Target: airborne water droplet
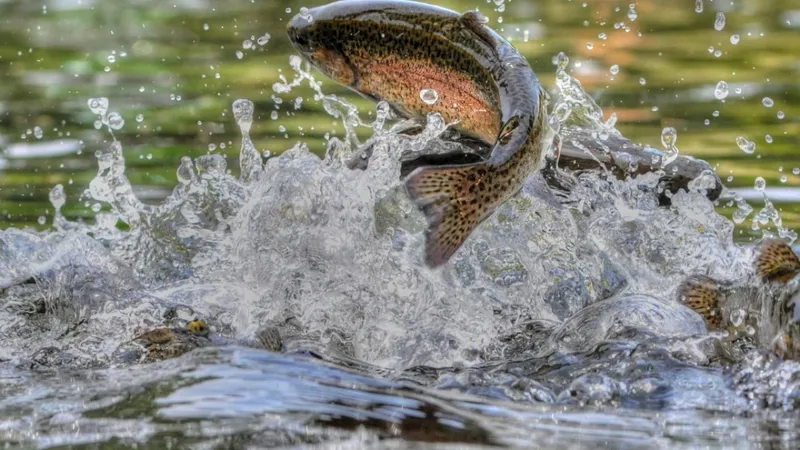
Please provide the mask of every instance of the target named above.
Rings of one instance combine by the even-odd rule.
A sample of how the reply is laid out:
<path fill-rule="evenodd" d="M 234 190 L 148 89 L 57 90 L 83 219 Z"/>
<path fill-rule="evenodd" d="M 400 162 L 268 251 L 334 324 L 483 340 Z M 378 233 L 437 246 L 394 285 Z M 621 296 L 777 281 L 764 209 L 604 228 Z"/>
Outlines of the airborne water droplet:
<path fill-rule="evenodd" d="M 108 116 L 108 126 L 113 130 L 120 130 L 124 125 L 124 120 L 120 114 L 116 112 L 111 112 Z"/>
<path fill-rule="evenodd" d="M 742 136 L 738 136 L 736 139 L 736 143 L 741 150 L 748 154 L 754 153 L 756 146 L 754 142 L 748 140 Z"/>
<path fill-rule="evenodd" d="M 610 73 L 613 75 L 615 75 L 619 73 L 619 66 L 615 64 L 610 67 Z"/>
<path fill-rule="evenodd" d="M 101 116 L 106 114 L 108 108 L 109 102 L 108 98 L 102 97 L 98 98 L 90 98 L 87 103 L 92 113 L 96 114 Z"/>
<path fill-rule="evenodd" d="M 773 139 L 771 135 L 770 134 L 766 134 L 765 137 L 765 141 L 768 143 L 772 143 L 773 141 Z"/>
<path fill-rule="evenodd" d="M 35 126 L 33 130 L 33 132 L 34 136 L 38 139 L 41 139 L 43 136 L 43 131 L 41 127 L 37 126 Z"/>
<path fill-rule="evenodd" d="M 629 10 L 627 15 L 629 19 L 629 20 L 634 21 L 638 18 L 638 15 L 635 9 L 636 4 L 629 4 Z"/>
<path fill-rule="evenodd" d="M 759 176 L 755 180 L 754 184 L 754 188 L 759 191 L 764 191 L 766 187 L 766 182 L 764 178 Z"/>
<path fill-rule="evenodd" d="M 733 34 L 730 38 L 730 40 L 731 44 L 736 45 L 737 45 L 740 39 L 739 35 L 737 34 Z"/>
<path fill-rule="evenodd" d="M 695 11 L 698 13 L 702 13 L 704 9 L 703 2 L 703 0 L 696 0 L 695 5 Z"/>
<path fill-rule="evenodd" d="M 420 97 L 422 101 L 428 105 L 432 105 L 436 103 L 439 97 L 437 91 L 433 89 L 424 89 L 420 91 Z"/>
<path fill-rule="evenodd" d="M 762 103 L 765 107 L 770 108 L 774 105 L 774 101 L 769 97 L 765 97 L 762 99 Z"/>
<path fill-rule="evenodd" d="M 714 27 L 717 31 L 720 31 L 724 29 L 726 22 L 726 20 L 724 12 L 717 12 L 715 20 Z"/>
<path fill-rule="evenodd" d="M 662 130 L 661 141 L 663 146 L 667 149 L 671 149 L 675 146 L 677 139 L 677 132 L 675 128 L 671 127 L 666 127 Z"/>
<path fill-rule="evenodd" d="M 727 82 L 723 81 L 719 81 L 715 89 L 714 94 L 715 98 L 721 100 L 726 98 L 729 94 L 729 88 Z"/>

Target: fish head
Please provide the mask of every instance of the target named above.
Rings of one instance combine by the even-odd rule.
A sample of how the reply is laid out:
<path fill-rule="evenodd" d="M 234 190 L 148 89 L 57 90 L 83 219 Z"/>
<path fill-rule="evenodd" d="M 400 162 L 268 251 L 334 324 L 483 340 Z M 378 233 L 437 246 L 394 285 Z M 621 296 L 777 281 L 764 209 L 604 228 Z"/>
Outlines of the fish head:
<path fill-rule="evenodd" d="M 338 83 L 348 86 L 353 86 L 358 79 L 358 72 L 345 54 L 341 34 L 336 32 L 337 25 L 333 19 L 327 19 L 314 8 L 306 12 L 295 15 L 287 26 L 287 33 L 293 46 L 303 58 L 325 75 Z"/>

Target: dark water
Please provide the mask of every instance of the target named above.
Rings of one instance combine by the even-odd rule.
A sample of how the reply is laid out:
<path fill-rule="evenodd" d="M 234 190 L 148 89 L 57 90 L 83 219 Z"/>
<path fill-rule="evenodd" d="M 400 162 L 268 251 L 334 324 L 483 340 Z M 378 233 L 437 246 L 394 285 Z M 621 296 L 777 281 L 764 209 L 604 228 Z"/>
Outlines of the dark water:
<path fill-rule="evenodd" d="M 128 175 L 137 190 L 154 200 L 164 197 L 174 181 L 174 171 L 182 155 L 194 156 L 213 151 L 234 159 L 235 124 L 226 109 L 233 98 L 246 97 L 255 101 L 257 113 L 252 133 L 257 148 L 277 154 L 301 139 L 314 151 L 322 152 L 325 133 L 343 131 L 303 89 L 294 92 L 309 99 L 295 109 L 294 94 L 277 105 L 271 87 L 288 65 L 289 46 L 283 29 L 288 18 L 307 3 L 286 0 L 252 1 L 119 2 L 82 0 L 33 3 L 13 0 L 0 3 L 0 150 L 0 213 L 4 226 L 38 225 L 39 218 L 52 212 L 45 195 L 54 184 L 64 184 L 69 199 L 76 199 L 95 172 L 93 154 L 103 136 L 90 130 L 95 117 L 85 108 L 88 97 L 107 96 L 127 123 L 115 136 L 127 144 Z M 662 127 L 677 129 L 679 151 L 711 161 L 729 188 L 752 188 L 758 175 L 766 180 L 768 189 L 797 187 L 800 177 L 792 172 L 799 167 L 798 114 L 798 0 L 705 1 L 702 14 L 695 11 L 695 2 L 635 1 L 635 20 L 629 19 L 629 2 L 555 0 L 532 2 L 516 0 L 506 2 L 502 13 L 494 3 L 478 2 L 469 5 L 443 0 L 440 5 L 457 9 L 479 7 L 525 54 L 545 84 L 552 88 L 554 69 L 551 58 L 561 50 L 571 56 L 573 73 L 608 115 L 617 113 L 617 127 L 632 140 L 659 147 Z M 776 200 L 785 225 L 794 228 L 800 219 L 797 190 Z M 71 200 L 64 209 L 69 217 L 91 216 L 87 206 Z M 718 81 L 727 81 L 730 92 L 724 103 L 713 96 Z M 743 153 L 735 139 L 740 136 L 756 144 L 754 154 Z M 726 22 L 723 31 L 714 30 L 716 12 L 725 12 Z M 327 93 L 343 93 L 342 89 L 323 81 Z M 264 46 L 256 41 L 267 33 L 271 36 Z M 370 103 L 347 96 L 362 108 Z M 244 40 L 255 38 L 250 49 L 243 48 Z M 761 103 L 766 96 L 773 100 L 770 108 Z M 270 118 L 272 110 L 278 111 L 277 121 Z M 720 211 L 731 214 L 724 201 Z M 750 230 L 749 218 L 740 228 Z"/>

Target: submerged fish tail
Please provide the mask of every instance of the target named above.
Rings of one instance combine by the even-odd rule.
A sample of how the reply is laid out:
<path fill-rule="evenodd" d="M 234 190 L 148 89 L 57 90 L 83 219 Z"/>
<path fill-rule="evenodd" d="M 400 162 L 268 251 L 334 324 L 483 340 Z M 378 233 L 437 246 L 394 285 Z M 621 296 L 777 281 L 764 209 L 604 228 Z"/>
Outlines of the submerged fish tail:
<path fill-rule="evenodd" d="M 678 300 L 702 316 L 706 322 L 708 329 L 719 328 L 721 321 L 720 301 L 721 293 L 721 287 L 720 283 L 706 276 L 700 275 L 693 275 L 682 282 L 678 289 Z"/>
<path fill-rule="evenodd" d="M 493 168 L 488 163 L 481 162 L 472 164 L 422 167 L 415 170 L 404 183 L 410 197 L 422 211 L 428 222 L 428 228 L 426 232 L 426 264 L 431 267 L 437 267 L 443 264 L 453 255 L 482 220 L 492 212 L 496 203 L 489 200 L 499 198 L 492 194 L 491 186 L 487 184 L 489 175 Z"/>
<path fill-rule="evenodd" d="M 776 239 L 766 239 L 762 243 L 757 254 L 755 262 L 756 270 L 759 277 L 764 281 L 786 283 L 796 276 L 800 271 L 800 260 L 788 244 L 783 241 Z"/>

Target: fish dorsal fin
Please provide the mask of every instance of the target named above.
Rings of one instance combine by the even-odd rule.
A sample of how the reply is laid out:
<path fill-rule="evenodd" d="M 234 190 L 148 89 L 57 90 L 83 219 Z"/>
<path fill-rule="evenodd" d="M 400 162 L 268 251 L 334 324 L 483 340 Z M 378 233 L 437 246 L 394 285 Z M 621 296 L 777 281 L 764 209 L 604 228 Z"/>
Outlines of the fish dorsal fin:
<path fill-rule="evenodd" d="M 678 288 L 678 300 L 683 304 L 694 310 L 704 318 L 709 329 L 714 329 L 719 328 L 721 321 L 721 312 L 719 306 L 721 294 L 720 287 L 720 283 L 706 276 L 700 275 L 693 275 L 686 279 Z"/>
<path fill-rule="evenodd" d="M 788 244 L 781 240 L 775 239 L 766 239 L 762 243 L 757 253 L 755 261 L 755 265 L 758 276 L 764 281 L 769 282 L 773 282 L 786 283 L 796 276 L 800 271 L 800 260 Z"/>
<path fill-rule="evenodd" d="M 496 54 L 498 43 L 483 24 L 488 23 L 488 18 L 477 11 L 471 10 L 461 14 L 458 20 L 460 24 L 489 46 Z"/>

